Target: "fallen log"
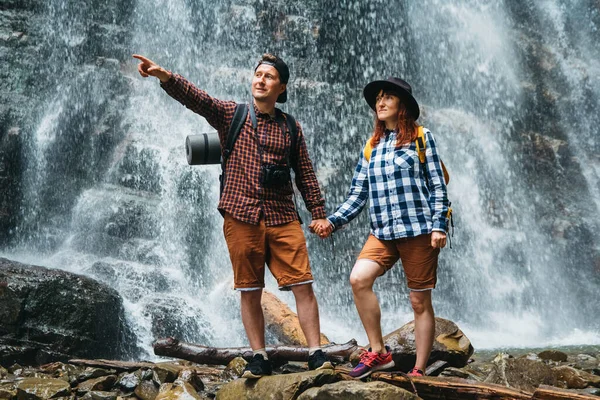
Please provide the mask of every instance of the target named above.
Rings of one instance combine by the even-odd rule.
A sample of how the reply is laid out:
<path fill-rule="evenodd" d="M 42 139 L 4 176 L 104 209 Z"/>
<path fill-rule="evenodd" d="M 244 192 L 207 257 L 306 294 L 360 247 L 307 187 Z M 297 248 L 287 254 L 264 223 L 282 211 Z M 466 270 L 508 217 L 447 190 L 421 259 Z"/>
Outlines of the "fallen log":
<path fill-rule="evenodd" d="M 226 365 L 232 360 L 237 357 L 242 357 L 248 361 L 253 357 L 252 348 L 246 347 L 222 348 L 208 347 L 182 342 L 174 338 L 158 339 L 154 344 L 154 352 L 156 355 L 183 359 L 200 364 L 219 365 Z M 308 361 L 308 347 L 283 346 L 266 347 L 266 351 L 270 360 L 276 365 L 281 365 L 291 361 Z M 322 347 L 323 351 L 335 362 L 342 362 L 348 360 L 351 354 L 358 348 L 356 340 L 353 339 L 348 342 L 343 344 L 330 344 Z"/>
<path fill-rule="evenodd" d="M 540 385 L 535 391 L 533 395 L 532 400 L 566 400 L 570 399 L 581 400 L 591 400 L 598 399 L 598 396 L 593 395 L 579 392 L 571 390 L 562 389 L 550 386 L 544 385 Z"/>
<path fill-rule="evenodd" d="M 412 377 L 400 376 L 393 373 L 388 373 L 376 372 L 371 375 L 372 379 L 385 382 L 402 388 L 411 392 L 416 390 L 416 394 L 424 399 L 430 399 L 435 400 L 439 399 L 452 400 L 478 399 L 511 400 L 532 400 L 532 393 L 506 387 L 500 385 L 481 383 L 473 381 L 456 378 L 422 377 Z"/>

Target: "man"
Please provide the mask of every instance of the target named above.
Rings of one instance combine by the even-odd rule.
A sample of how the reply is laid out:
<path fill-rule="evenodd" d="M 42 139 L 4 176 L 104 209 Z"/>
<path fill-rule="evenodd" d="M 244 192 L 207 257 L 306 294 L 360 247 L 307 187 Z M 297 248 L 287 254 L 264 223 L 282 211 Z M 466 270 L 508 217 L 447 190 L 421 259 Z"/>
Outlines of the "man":
<path fill-rule="evenodd" d="M 289 79 L 289 68 L 279 57 L 265 53 L 255 69 L 251 87 L 253 102 L 223 171 L 223 188 L 218 208 L 224 217 L 223 229 L 234 271 L 234 288 L 241 292 L 241 312 L 243 324 L 254 355 L 242 376 L 248 378 L 258 378 L 272 373 L 272 367 L 265 350 L 264 319 L 261 304 L 262 291 L 264 287 L 264 264 L 268 266 L 278 283 L 280 290 L 291 290 L 295 296 L 299 321 L 309 347 L 309 369 L 333 368 L 320 347 L 320 332 L 318 306 L 312 287 L 313 277 L 311 273 L 305 239 L 293 200 L 293 190 L 288 171 L 290 158 L 295 172 L 296 184 L 312 217 L 311 230 L 319 220 L 325 221 L 324 201 L 307 150 L 301 127 L 296 122 L 297 136 L 295 149 L 291 148 L 291 132 L 286 132 L 288 116 L 275 108 L 276 102 L 283 103 L 287 100 L 286 86 Z M 181 76 L 170 72 L 143 56 L 133 55 L 140 60 L 138 71 L 143 77 L 154 76 L 160 80 L 162 88 L 172 97 L 188 108 L 204 117 L 218 132 L 222 149 L 226 149 L 226 141 L 237 103 L 216 99 L 196 87 Z M 273 166 L 284 170 L 285 182 L 270 182 L 266 178 Z M 256 130 L 251 119 L 254 112 L 256 120 Z"/>

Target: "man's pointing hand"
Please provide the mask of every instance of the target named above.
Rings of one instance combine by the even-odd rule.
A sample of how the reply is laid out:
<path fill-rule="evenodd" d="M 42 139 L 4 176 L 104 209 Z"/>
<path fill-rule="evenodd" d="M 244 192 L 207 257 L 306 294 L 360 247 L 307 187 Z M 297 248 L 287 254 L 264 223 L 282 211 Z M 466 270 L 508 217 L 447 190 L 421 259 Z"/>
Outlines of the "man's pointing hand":
<path fill-rule="evenodd" d="M 158 65 L 152 61 L 140 55 L 134 54 L 133 57 L 141 61 L 138 65 L 138 71 L 142 77 L 146 77 L 151 76 L 157 77 L 161 82 L 166 82 L 172 77 L 172 73 L 166 70 Z"/>

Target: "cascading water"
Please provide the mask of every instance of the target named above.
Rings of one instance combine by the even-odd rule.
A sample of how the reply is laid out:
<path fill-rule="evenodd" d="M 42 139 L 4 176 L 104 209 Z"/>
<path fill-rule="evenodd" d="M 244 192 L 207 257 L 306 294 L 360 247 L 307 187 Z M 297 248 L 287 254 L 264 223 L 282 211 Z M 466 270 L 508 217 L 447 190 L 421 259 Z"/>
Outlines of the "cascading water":
<path fill-rule="evenodd" d="M 598 50 L 593 47 L 600 26 L 598 5 L 563 0 L 559 2 L 453 2 L 434 0 L 401 4 L 391 9 L 387 2 L 309 2 L 287 5 L 278 2 L 220 1 L 210 3 L 188 0 L 76 5 L 62 0 L 48 0 L 42 48 L 47 52 L 42 107 L 30 112 L 33 125 L 26 150 L 22 212 L 14 242 L 2 251 L 10 257 L 87 274 L 113 286 L 122 296 L 141 351 L 149 356 L 154 338 L 171 335 L 190 341 L 219 346 L 246 344 L 217 208 L 218 167 L 188 167 L 182 145 L 186 135 L 212 130 L 206 122 L 166 96 L 154 79 L 145 80 L 137 75 L 131 53 L 140 53 L 185 76 L 218 98 L 247 101 L 252 67 L 263 51 L 278 52 L 292 68 L 290 99 L 286 107 L 303 125 L 311 154 L 331 212 L 344 198 L 360 151 L 372 128 L 372 116 L 360 92 L 366 82 L 396 74 L 411 82 L 424 111 L 420 122 L 432 130 L 451 173 L 449 192 L 458 220 L 452 249 L 442 252 L 438 288 L 434 294 L 437 315 L 457 321 L 477 348 L 600 343 L 599 324 L 590 317 L 600 310 L 598 298 L 600 248 L 593 234 L 599 226 L 598 117 Z M 369 229 L 365 212 L 346 229 L 323 241 L 308 235 L 324 331 L 333 341 L 366 340 L 353 304 L 347 277 Z M 401 268 L 395 268 L 378 282 L 385 333 L 412 319 Z M 279 296 L 293 307 L 293 298 L 286 292 Z M 540 145 L 551 152 L 540 160 Z M 272 279 L 267 279 L 269 289 L 276 290 Z"/>

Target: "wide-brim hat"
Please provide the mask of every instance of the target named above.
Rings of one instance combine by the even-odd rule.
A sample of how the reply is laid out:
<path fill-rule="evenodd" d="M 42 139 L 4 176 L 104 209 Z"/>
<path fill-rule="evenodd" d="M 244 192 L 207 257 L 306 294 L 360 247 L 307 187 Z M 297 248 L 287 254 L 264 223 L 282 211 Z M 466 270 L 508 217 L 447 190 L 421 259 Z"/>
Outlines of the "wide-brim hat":
<path fill-rule="evenodd" d="M 398 95 L 405 105 L 407 109 L 413 116 L 416 121 L 420 114 L 420 109 L 418 103 L 412 94 L 412 88 L 407 82 L 402 79 L 394 77 L 390 77 L 385 80 L 379 80 L 371 82 L 365 86 L 363 93 L 366 100 L 370 107 L 375 111 L 376 109 L 376 98 L 381 90 L 389 90 L 394 92 Z"/>

